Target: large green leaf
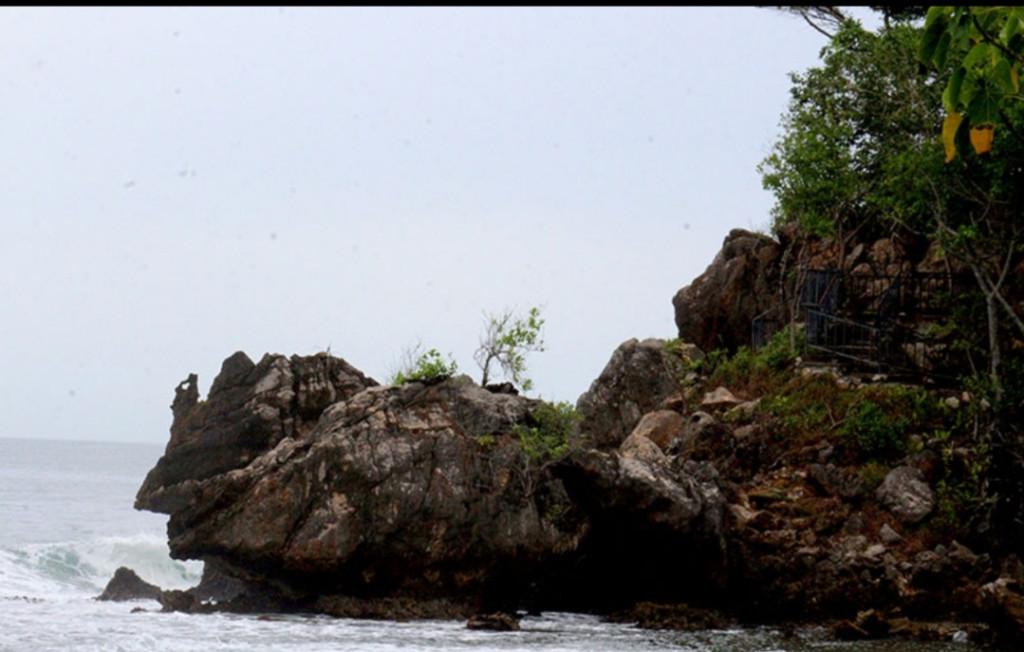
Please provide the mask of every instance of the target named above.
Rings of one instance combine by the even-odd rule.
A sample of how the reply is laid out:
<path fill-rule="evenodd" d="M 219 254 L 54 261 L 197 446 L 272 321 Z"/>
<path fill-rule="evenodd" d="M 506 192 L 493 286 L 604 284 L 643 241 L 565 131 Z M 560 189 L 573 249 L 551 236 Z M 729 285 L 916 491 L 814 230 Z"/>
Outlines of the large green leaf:
<path fill-rule="evenodd" d="M 994 126 L 999 118 L 999 112 L 1004 96 L 1002 92 L 991 84 L 987 84 L 978 87 L 974 93 L 967 107 L 967 115 L 972 127 Z"/>
<path fill-rule="evenodd" d="M 972 9 L 974 15 L 981 27 L 984 31 L 991 34 L 999 27 L 998 23 L 1003 18 L 1003 8 L 999 7 L 977 7 Z"/>
<path fill-rule="evenodd" d="M 934 58 L 935 65 L 940 68 L 945 68 L 952 41 L 952 35 L 947 31 L 940 37 L 938 45 L 936 46 Z"/>
<path fill-rule="evenodd" d="M 961 66 L 956 69 L 952 75 L 948 84 L 943 94 L 943 98 L 946 106 L 947 113 L 951 114 L 957 111 L 961 102 L 961 91 L 963 82 L 966 75 L 966 69 Z"/>
<path fill-rule="evenodd" d="M 1019 14 L 1021 7 L 1011 7 L 1007 13 L 1006 18 L 999 35 L 999 40 L 1006 44 L 1010 44 L 1014 37 L 1020 34 L 1022 30 L 1022 17 L 1024 14 Z"/>
<path fill-rule="evenodd" d="M 999 59 L 993 69 L 990 78 L 997 89 L 1005 96 L 1016 94 L 1016 85 L 1012 68 L 1009 62 L 1005 59 Z"/>
<path fill-rule="evenodd" d="M 925 31 L 922 37 L 919 53 L 920 59 L 925 62 L 930 63 L 937 57 L 936 51 L 940 41 L 944 36 L 948 47 L 947 21 L 941 7 L 933 7 L 929 10 L 926 22 Z"/>
<path fill-rule="evenodd" d="M 962 64 L 965 68 L 970 69 L 980 68 L 988 64 L 991 60 L 995 48 L 987 42 L 979 42 L 973 46 L 964 59 Z"/>

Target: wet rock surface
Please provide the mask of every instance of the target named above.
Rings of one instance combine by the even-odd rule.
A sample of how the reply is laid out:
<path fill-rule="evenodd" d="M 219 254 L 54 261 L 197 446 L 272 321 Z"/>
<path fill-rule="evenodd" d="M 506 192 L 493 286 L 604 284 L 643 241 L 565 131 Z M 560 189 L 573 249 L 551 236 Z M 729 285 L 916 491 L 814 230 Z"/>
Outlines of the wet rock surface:
<path fill-rule="evenodd" d="M 95 599 L 103 601 L 124 601 L 148 599 L 153 600 L 158 599 L 162 591 L 159 587 L 144 581 L 132 569 L 125 567 L 119 567 L 100 595 Z"/>

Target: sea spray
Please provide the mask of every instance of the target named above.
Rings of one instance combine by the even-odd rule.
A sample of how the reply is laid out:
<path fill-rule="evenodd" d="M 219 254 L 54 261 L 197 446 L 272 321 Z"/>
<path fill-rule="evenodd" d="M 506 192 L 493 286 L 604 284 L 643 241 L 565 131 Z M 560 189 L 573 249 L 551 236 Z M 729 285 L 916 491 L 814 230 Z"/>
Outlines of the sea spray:
<path fill-rule="evenodd" d="M 183 562 L 171 560 L 165 539 L 156 535 L 139 534 L 130 536 L 104 537 L 78 542 L 31 544 L 0 549 L 0 597 L 20 596 L 51 599 L 59 595 L 87 593 L 91 595 L 98 594 L 121 565 L 131 568 L 146 581 L 166 589 L 183 589 L 195 585 L 201 577 L 202 562 Z"/>

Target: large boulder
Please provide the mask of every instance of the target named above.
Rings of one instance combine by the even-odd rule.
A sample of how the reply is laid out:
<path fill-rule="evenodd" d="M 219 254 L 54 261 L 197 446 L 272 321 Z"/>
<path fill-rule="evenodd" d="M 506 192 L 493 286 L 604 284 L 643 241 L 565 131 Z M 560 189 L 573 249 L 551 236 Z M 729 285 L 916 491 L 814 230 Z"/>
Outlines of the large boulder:
<path fill-rule="evenodd" d="M 932 512 L 935 506 L 935 496 L 920 470 L 907 466 L 900 466 L 889 472 L 875 492 L 876 499 L 884 505 L 903 522 L 912 524 L 921 521 Z"/>
<path fill-rule="evenodd" d="M 281 586 L 283 599 L 302 600 L 307 589 L 320 593 L 427 596 L 448 594 L 478 596 L 501 576 L 501 569 L 544 557 L 559 548 L 571 547 L 578 531 L 562 532 L 543 516 L 525 491 L 534 487 L 512 429 L 526 420 L 535 400 L 486 391 L 464 376 L 433 385 L 413 383 L 398 387 L 371 387 L 330 405 L 307 434 L 282 438 L 274 447 L 245 465 L 213 475 L 203 473 L 155 488 L 149 479 L 140 491 L 137 504 L 169 514 L 169 544 L 174 557 L 212 559 L 235 575 L 254 582 Z M 269 365 L 252 386 L 276 386 L 277 366 Z M 242 406 L 233 413 L 249 416 Z M 191 441 L 194 433 L 181 433 Z"/>
<path fill-rule="evenodd" d="M 591 449 L 582 451 L 558 465 L 555 472 L 576 508 L 587 514 L 590 531 L 581 545 L 575 567 L 577 574 L 571 580 L 581 593 L 591 597 L 588 609 L 619 610 L 642 600 L 669 601 L 709 601 L 724 588 L 726 561 L 726 497 L 719 474 L 711 463 L 672 459 L 667 463 L 646 461 L 638 457 Z"/>
<path fill-rule="evenodd" d="M 634 338 L 620 344 L 599 376 L 577 402 L 577 409 L 582 418 L 581 429 L 590 445 L 603 449 L 617 448 L 632 432 L 646 413 L 662 407 L 666 399 L 679 394 L 687 360 L 699 360 L 704 354 L 694 347 L 669 347 L 664 339 L 651 338 L 640 341 Z"/>
<path fill-rule="evenodd" d="M 435 383 L 379 387 L 355 372 L 344 392 L 333 382 L 333 401 L 324 409 L 306 409 L 296 390 L 289 401 L 278 400 L 291 389 L 310 385 L 317 359 L 271 357 L 254 366 L 233 355 L 205 403 L 187 388 L 179 391 L 169 456 L 187 450 L 196 461 L 192 475 L 184 456 L 171 465 L 162 459 L 140 488 L 136 503 L 142 508 L 169 514 L 168 537 L 173 558 L 204 560 L 211 575 L 195 591 L 162 593 L 164 608 L 190 611 L 304 609 L 340 615 L 428 614 L 433 617 L 508 610 L 524 604 L 572 609 L 607 604 L 622 608 L 624 599 L 651 599 L 708 584 L 709 570 L 722 566 L 724 498 L 713 466 L 663 460 L 654 464 L 619 453 L 579 448 L 553 459 L 554 449 L 531 456 L 519 441 L 524 428 L 536 428 L 539 400 L 486 390 L 464 375 Z M 261 434 L 266 451 L 251 450 L 251 458 L 221 456 L 222 437 L 202 414 L 205 405 L 214 405 L 222 428 L 231 430 L 235 419 L 252 424 L 249 433 L 276 422 L 284 431 L 273 444 Z M 636 436 L 655 447 L 669 444 L 680 418 L 663 412 Z M 223 460 L 219 465 L 201 464 L 204 455 Z M 645 347 L 656 360 L 663 345 Z M 226 439 L 240 448 L 245 439 Z M 328 358 L 320 363 L 345 368 Z M 316 395 L 332 401 L 326 389 Z"/>
<path fill-rule="evenodd" d="M 137 495 L 135 508 L 168 513 L 182 506 L 190 497 L 180 489 L 183 483 L 200 481 L 245 466 L 286 438 L 302 438 L 310 432 L 327 406 L 378 384 L 341 359 L 324 354 L 306 357 L 266 354 L 257 365 L 243 352 L 237 352 L 224 361 L 220 372 L 213 382 L 206 400 L 200 401 L 196 375 L 192 374 L 176 388 L 172 409 L 171 437 L 164 454 L 147 476 Z"/>
<path fill-rule="evenodd" d="M 749 345 L 752 320 L 759 314 L 780 303 L 779 286 L 781 248 L 778 242 L 769 237 L 734 228 L 724 240 L 723 246 L 705 272 L 677 293 L 673 299 L 676 323 L 680 339 L 693 343 L 705 351 L 721 348 L 733 350 L 742 345 Z"/>

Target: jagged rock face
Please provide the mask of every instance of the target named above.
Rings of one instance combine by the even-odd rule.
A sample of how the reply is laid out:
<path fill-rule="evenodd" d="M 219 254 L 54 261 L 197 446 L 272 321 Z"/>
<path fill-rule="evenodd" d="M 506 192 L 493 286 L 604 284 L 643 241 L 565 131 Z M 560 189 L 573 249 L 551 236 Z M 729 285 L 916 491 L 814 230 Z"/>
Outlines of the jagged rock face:
<path fill-rule="evenodd" d="M 588 607 L 599 609 L 619 609 L 641 600 L 684 601 L 707 601 L 724 587 L 726 560 L 726 500 L 719 475 L 712 464 L 671 458 L 648 462 L 633 456 L 589 449 L 560 465 L 556 471 L 572 501 L 588 514 L 592 533 L 583 543 L 577 563 L 578 576 L 572 581 L 595 601 Z"/>
<path fill-rule="evenodd" d="M 678 292 L 673 299 L 676 323 L 680 339 L 693 343 L 705 351 L 721 348 L 733 349 L 749 344 L 751 323 L 757 315 L 779 303 L 780 245 L 769 237 L 734 228 L 724 240 L 723 247 L 703 274 Z"/>
<path fill-rule="evenodd" d="M 266 354 L 257 365 L 242 351 L 225 359 L 220 372 L 212 384 L 207 401 L 200 401 L 195 373 L 178 386 L 172 408 L 174 417 L 170 440 L 164 455 L 149 473 L 136 498 L 136 508 L 168 513 L 180 508 L 188 496 L 175 489 L 182 483 L 199 481 L 246 465 L 284 439 L 305 436 L 317 422 L 322 411 L 328 406 L 378 384 L 341 359 L 323 354 L 307 357 Z"/>
<path fill-rule="evenodd" d="M 713 467 L 684 468 L 667 457 L 650 462 L 613 452 L 579 450 L 555 464 L 531 463 L 519 443 L 516 425 L 529 425 L 537 400 L 485 390 L 463 376 L 432 384 L 412 383 L 398 387 L 375 386 L 356 372 L 344 375 L 351 383 L 330 383 L 334 395 L 315 379 L 340 377 L 319 370 L 348 368 L 334 359 L 268 357 L 256 366 L 237 355 L 229 358 L 207 401 L 199 402 L 190 382 L 179 388 L 172 439 L 173 466 L 158 463 L 138 493 L 137 506 L 169 514 L 168 541 L 174 558 L 202 559 L 222 577 L 243 582 L 230 589 L 241 609 L 274 603 L 341 613 L 378 613 L 384 599 L 444 600 L 491 609 L 531 599 L 571 609 L 628 596 L 643 600 L 682 583 L 703 587 L 710 567 L 721 563 L 724 502 Z M 239 421 L 290 432 L 250 461 L 236 455 L 215 468 L 198 462 L 216 454 L 223 441 L 210 423 L 230 427 Z M 181 609 L 208 609 L 197 594 L 178 596 Z M 336 399 L 311 422 L 311 404 Z M 623 556 L 634 560 L 639 573 L 623 572 Z M 691 551 L 665 567 L 656 558 Z M 212 405 L 221 421 L 203 418 L 204 405 Z M 636 535 L 624 544 L 624 532 Z"/>
<path fill-rule="evenodd" d="M 580 532 L 563 532 L 543 518 L 527 489 L 521 452 L 511 433 L 514 425 L 524 422 L 535 401 L 512 395 L 490 393 L 462 377 L 431 386 L 413 383 L 400 387 L 371 387 L 330 405 L 307 436 L 283 438 L 274 448 L 243 467 L 208 477 L 190 478 L 154 494 L 172 493 L 180 498 L 172 506 L 147 494 L 148 481 L 140 492 L 139 504 L 172 508 L 168 530 L 172 555 L 184 558 L 213 558 L 237 575 L 253 581 L 276 580 L 292 587 L 307 587 L 321 593 L 394 595 L 479 594 L 483 582 L 492 582 L 501 567 L 572 546 Z M 277 386 L 278 367 L 270 365 L 256 386 Z"/>
<path fill-rule="evenodd" d="M 618 347 L 599 376 L 578 400 L 577 409 L 582 417 L 581 430 L 587 438 L 587 443 L 601 449 L 616 448 L 630 435 L 645 413 L 659 408 L 668 399 L 680 393 L 681 366 L 682 360 L 666 348 L 666 341 L 652 338 L 641 341 L 634 338 L 625 342 Z M 703 353 L 695 350 L 685 354 L 697 360 Z"/>

